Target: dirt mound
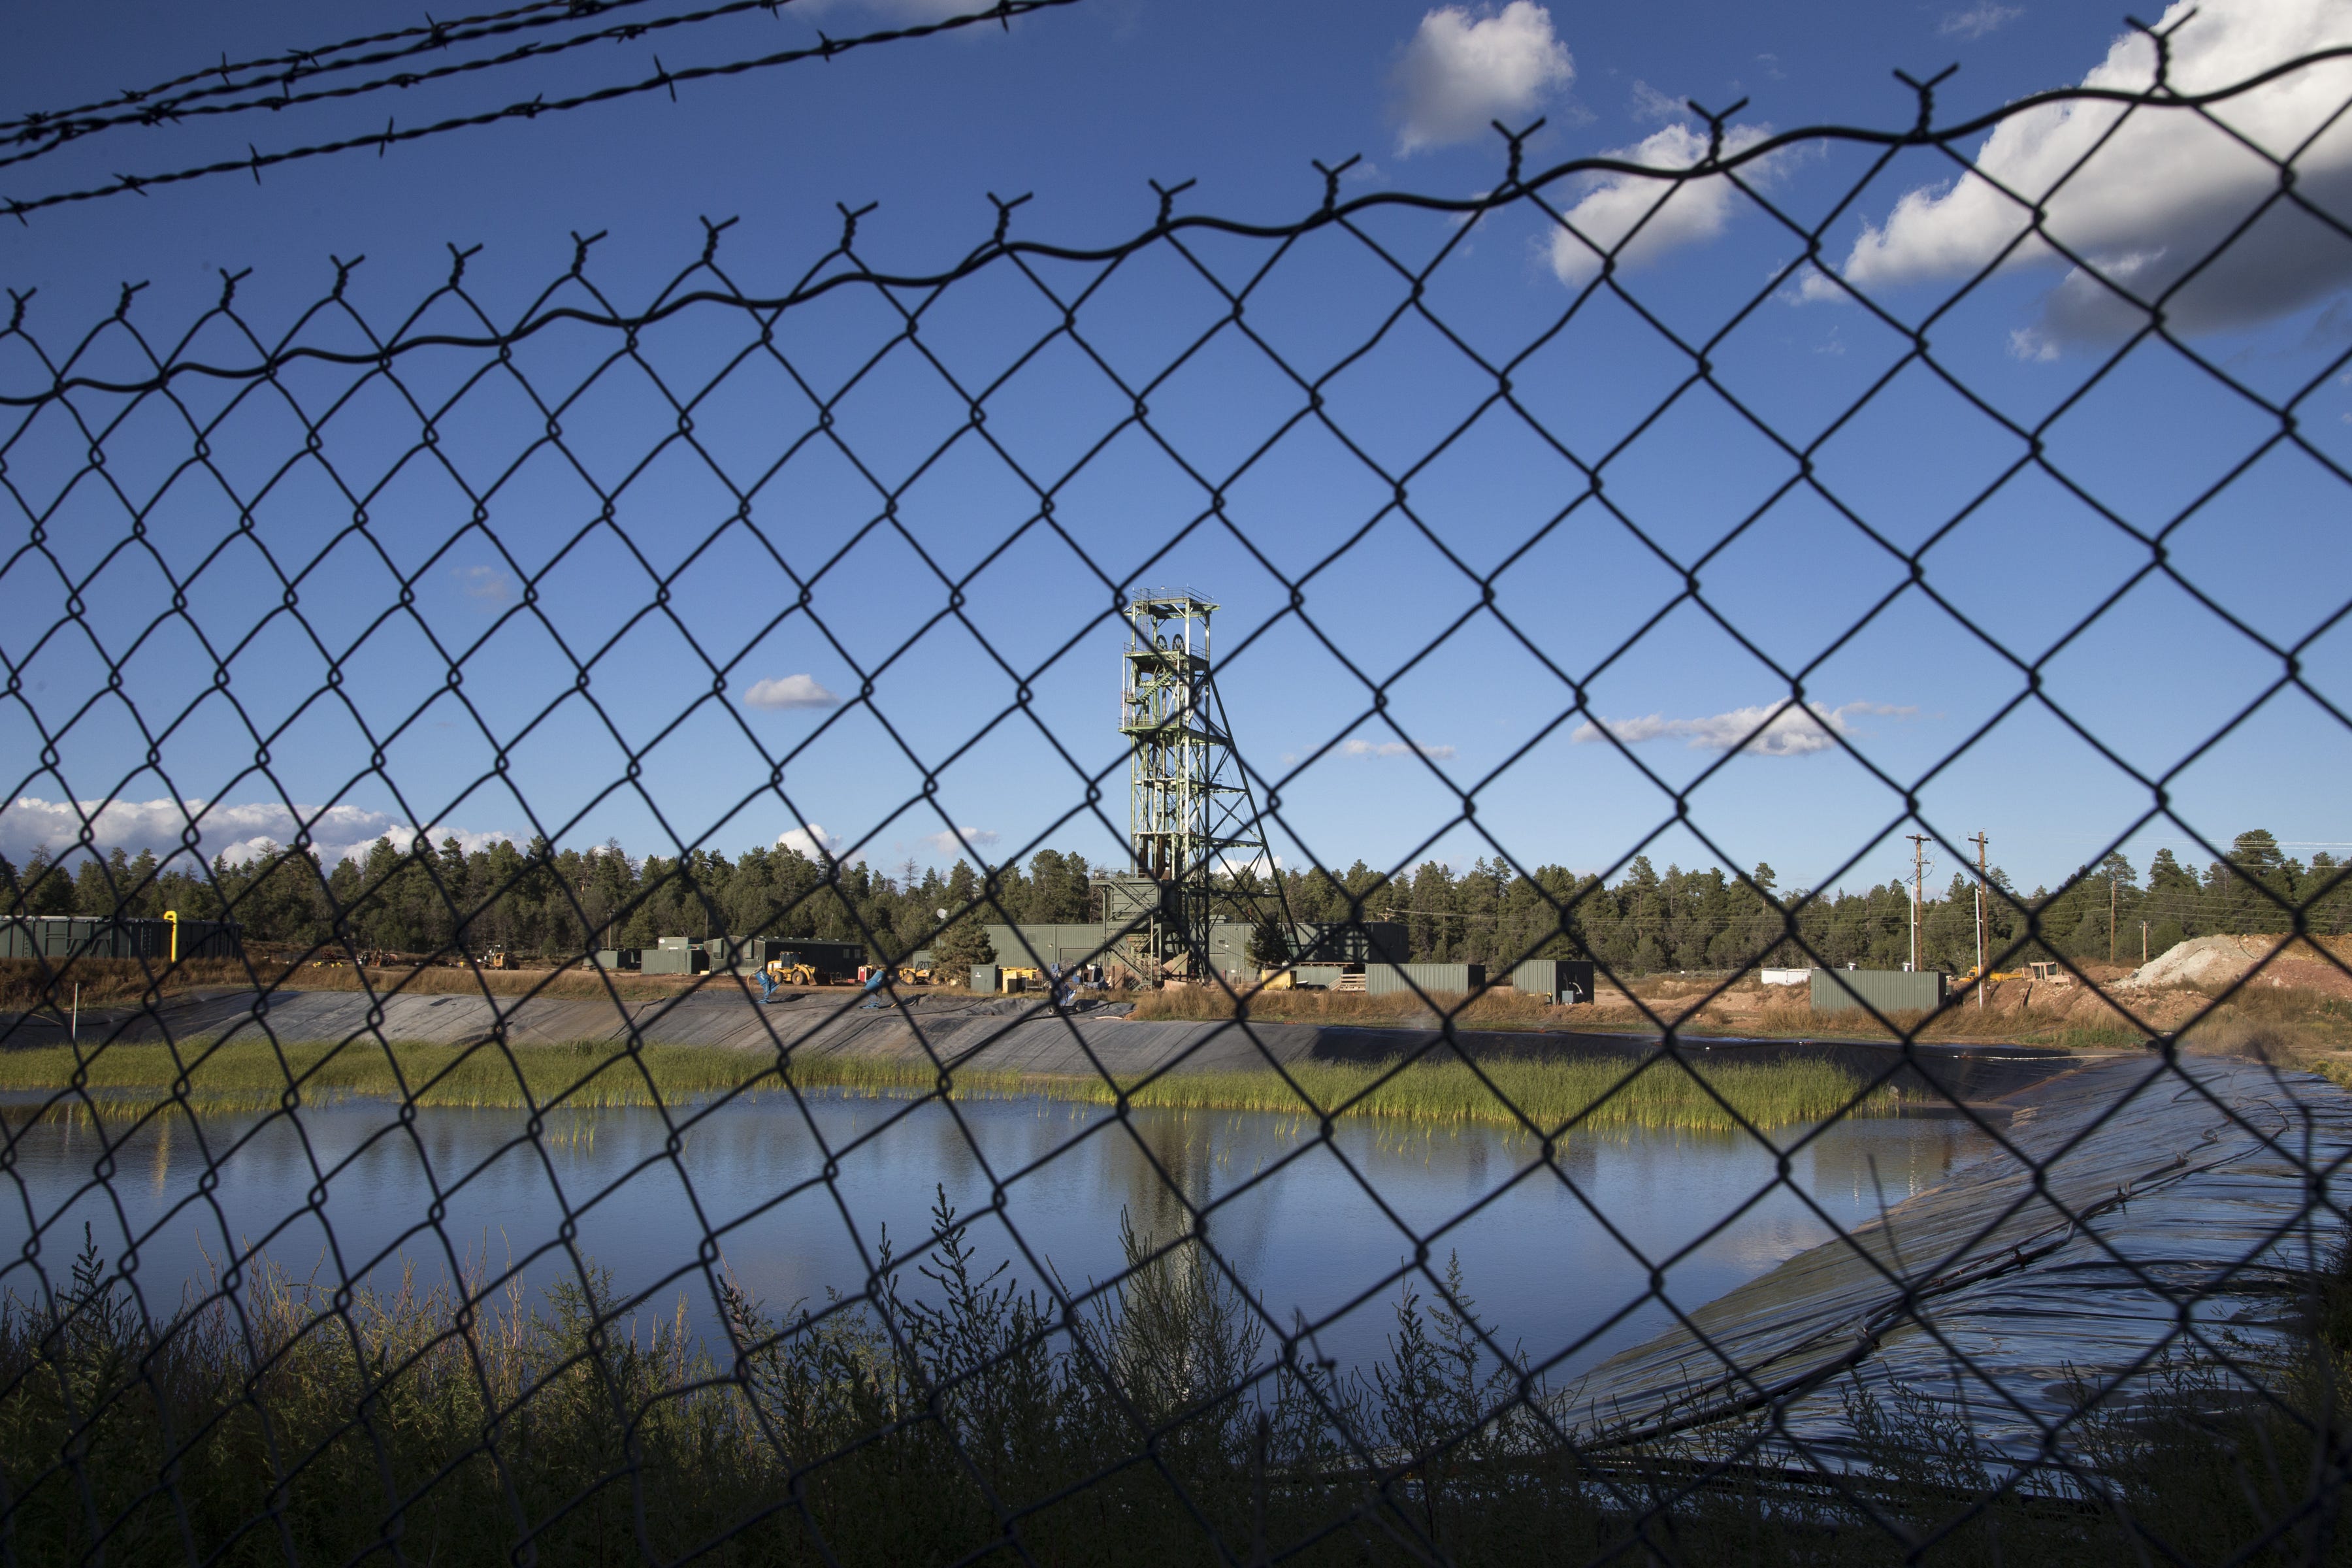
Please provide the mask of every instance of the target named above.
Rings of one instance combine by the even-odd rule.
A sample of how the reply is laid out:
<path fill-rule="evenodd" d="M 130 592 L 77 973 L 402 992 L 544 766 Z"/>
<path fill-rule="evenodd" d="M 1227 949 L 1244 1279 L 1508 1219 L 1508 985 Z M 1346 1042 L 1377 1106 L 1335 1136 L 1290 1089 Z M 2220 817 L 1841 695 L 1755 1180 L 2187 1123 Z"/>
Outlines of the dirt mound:
<path fill-rule="evenodd" d="M 2210 989 L 2233 984 L 2263 963 L 2255 985 L 2316 991 L 2352 996 L 2352 979 L 2331 951 L 2350 947 L 2343 938 L 2304 941 L 2280 935 L 2216 935 L 2193 938 L 2179 943 L 2116 984 L 2117 988 L 2147 989 L 2184 985 Z"/>
<path fill-rule="evenodd" d="M 2145 988 L 2176 985 L 2224 985 L 2240 978 L 2275 947 L 2278 938 L 2210 935 L 2188 940 L 2177 944 L 2116 984 L 2120 986 Z"/>

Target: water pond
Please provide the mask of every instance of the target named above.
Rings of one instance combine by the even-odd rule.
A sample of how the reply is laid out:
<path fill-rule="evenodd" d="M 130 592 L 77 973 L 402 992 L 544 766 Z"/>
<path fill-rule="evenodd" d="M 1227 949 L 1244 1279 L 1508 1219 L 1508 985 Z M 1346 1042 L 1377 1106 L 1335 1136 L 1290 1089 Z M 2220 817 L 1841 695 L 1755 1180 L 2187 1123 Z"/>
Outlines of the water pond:
<path fill-rule="evenodd" d="M 404 1126 L 392 1105 L 362 1100 L 301 1110 L 298 1121 L 242 1111 L 158 1122 L 131 1137 L 110 1162 L 89 1122 L 18 1126 L 6 1172 L 12 1211 L 0 1225 L 0 1289 L 37 1296 L 41 1272 L 62 1282 L 84 1230 L 160 1313 L 236 1247 L 257 1247 L 298 1276 L 390 1284 L 407 1265 L 428 1285 L 461 1270 L 522 1262 L 534 1289 L 573 1269 L 560 1240 L 567 1210 L 577 1252 L 667 1313 L 678 1303 L 705 1334 L 717 1323 L 701 1248 L 714 1236 L 719 1264 L 772 1310 L 864 1289 L 874 1247 L 886 1231 L 903 1258 L 929 1235 L 938 1191 L 969 1215 L 975 1250 L 1032 1285 L 1045 1266 L 1076 1288 L 1119 1268 L 1122 1211 L 1139 1231 L 1171 1237 L 1185 1224 L 1174 1190 L 1209 1212 L 1208 1237 L 1280 1321 L 1316 1324 L 1316 1347 L 1345 1365 L 1378 1360 L 1393 1328 L 1398 1274 L 1423 1237 L 1438 1267 L 1456 1254 L 1483 1322 L 1539 1360 L 1576 1347 L 1556 1371 L 1572 1372 L 1662 1331 L 1672 1316 L 1649 1286 L 1654 1264 L 1673 1303 L 1692 1309 L 1944 1178 L 1986 1145 L 1967 1121 L 1904 1116 L 1778 1131 L 1790 1163 L 1745 1135 L 1616 1131 L 1578 1138 L 1548 1165 L 1537 1142 L 1497 1128 L 1367 1119 L 1342 1121 L 1327 1144 L 1312 1121 L 1267 1113 L 1136 1110 L 1028 1099 L 927 1101 L 835 1092 L 708 1110 L 678 1133 L 653 1109 L 555 1115 L 536 1142 L 519 1110 L 425 1109 Z M 902 1289 L 929 1290 L 911 1267 Z"/>

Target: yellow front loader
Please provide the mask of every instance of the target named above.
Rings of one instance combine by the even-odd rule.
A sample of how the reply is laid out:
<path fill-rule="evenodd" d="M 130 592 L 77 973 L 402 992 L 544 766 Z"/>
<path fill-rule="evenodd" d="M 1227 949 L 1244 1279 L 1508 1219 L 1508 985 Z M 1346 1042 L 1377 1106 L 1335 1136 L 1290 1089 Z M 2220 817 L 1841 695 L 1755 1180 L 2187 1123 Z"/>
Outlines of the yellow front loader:
<path fill-rule="evenodd" d="M 763 972 L 772 985 L 792 985 L 814 986 L 820 983 L 814 965 L 803 962 L 776 959 L 769 961 Z"/>
<path fill-rule="evenodd" d="M 817 970 L 813 964 L 794 959 L 772 959 L 757 972 L 763 1004 L 772 1002 L 780 986 L 814 986 L 819 984 Z"/>

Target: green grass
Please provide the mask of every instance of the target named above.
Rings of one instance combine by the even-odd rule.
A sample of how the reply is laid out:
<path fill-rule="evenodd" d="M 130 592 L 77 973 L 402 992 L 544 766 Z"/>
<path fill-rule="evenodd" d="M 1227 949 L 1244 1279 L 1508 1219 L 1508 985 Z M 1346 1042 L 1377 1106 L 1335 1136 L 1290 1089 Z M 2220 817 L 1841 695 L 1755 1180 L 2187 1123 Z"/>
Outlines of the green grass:
<path fill-rule="evenodd" d="M 511 1047 L 425 1044 L 286 1045 L 246 1037 L 217 1044 L 115 1043 L 79 1060 L 70 1046 L 0 1054 L 0 1092 L 55 1091 L 79 1086 L 100 1100 L 150 1102 L 177 1095 L 209 1107 L 270 1109 L 284 1104 L 290 1077 L 304 1104 L 413 1096 L 419 1105 L 469 1108 L 562 1107 L 585 1110 L 696 1101 L 739 1089 L 759 1097 L 785 1091 L 771 1058 L 708 1047 L 648 1045 L 633 1053 L 604 1042 Z M 1458 1060 L 1414 1065 L 1307 1063 L 1290 1069 L 1296 1089 L 1270 1069 L 1167 1075 L 1132 1088 L 1131 1104 L 1171 1109 L 1397 1118 L 1423 1121 L 1519 1124 L 1519 1112 L 1544 1127 L 1723 1130 L 1738 1125 L 1710 1089 L 1751 1123 L 1770 1127 L 1822 1119 L 1845 1110 L 1862 1086 L 1853 1075 L 1828 1062 L 1801 1059 L 1686 1068 L 1663 1058 L 1629 1079 L 1636 1065 L 1623 1058 L 1496 1059 L 1480 1067 L 1492 1087 Z M 874 1094 L 933 1091 L 939 1077 L 928 1064 L 879 1058 L 807 1056 L 791 1065 L 793 1087 Z M 1110 1105 L 1118 1094 L 1099 1079 L 965 1069 L 953 1077 L 957 1097 L 1049 1099 Z M 1857 1108 L 1867 1114 L 1899 1110 L 1899 1100 L 1881 1090 Z"/>
<path fill-rule="evenodd" d="M 1457 1060 L 1413 1065 L 1397 1072 L 1394 1065 L 1301 1064 L 1290 1072 L 1314 1105 L 1310 1108 L 1271 1070 L 1171 1075 L 1150 1082 L 1132 1097 L 1136 1104 L 1182 1108 L 1391 1117 L 1441 1122 L 1478 1121 L 1517 1123 L 1514 1105 L 1538 1127 L 1556 1128 L 1580 1117 L 1586 1127 L 1730 1131 L 1738 1125 L 1710 1088 L 1753 1124 L 1774 1126 L 1832 1117 L 1853 1103 L 1863 1084 L 1855 1076 L 1829 1062 L 1800 1059 L 1758 1064 L 1725 1064 L 1688 1069 L 1662 1058 L 1627 1081 L 1637 1064 L 1625 1058 L 1497 1059 L 1481 1063 L 1477 1073 Z M 1874 1114 L 1894 1110 L 1899 1102 L 1880 1091 L 1859 1108 Z M 1109 1100 L 1109 1094 L 1096 1083 L 1078 1098 Z"/>

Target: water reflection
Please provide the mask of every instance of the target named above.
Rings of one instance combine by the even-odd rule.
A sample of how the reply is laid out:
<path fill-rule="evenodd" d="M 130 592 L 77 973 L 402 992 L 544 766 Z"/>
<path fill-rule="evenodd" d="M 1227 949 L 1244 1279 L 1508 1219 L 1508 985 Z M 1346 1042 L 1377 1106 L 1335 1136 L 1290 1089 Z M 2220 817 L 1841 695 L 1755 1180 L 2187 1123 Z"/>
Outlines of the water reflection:
<path fill-rule="evenodd" d="M 1260 1113 L 1135 1110 L 1123 1122 L 1108 1108 L 1021 1099 L 938 1104 L 837 1094 L 727 1107 L 672 1123 L 650 1109 L 556 1115 L 534 1141 L 521 1111 L 428 1110 L 403 1127 L 392 1107 L 364 1101 L 302 1110 L 298 1124 L 247 1113 L 159 1118 L 117 1150 L 110 1184 L 95 1181 L 102 1142 L 88 1121 L 20 1130 L 10 1173 L 16 1186 L 0 1285 L 25 1295 L 62 1276 L 87 1222 L 109 1258 L 130 1258 L 144 1299 L 165 1310 L 213 1259 L 256 1244 L 299 1275 L 391 1284 L 405 1259 L 425 1282 L 532 1256 L 526 1277 L 541 1288 L 573 1268 L 556 1238 L 568 1212 L 579 1252 L 665 1308 L 682 1293 L 698 1327 L 715 1330 L 710 1278 L 698 1261 L 703 1237 L 717 1236 L 722 1266 L 772 1309 L 865 1289 L 885 1230 L 902 1260 L 927 1235 L 936 1191 L 978 1221 L 973 1244 L 1034 1283 L 1036 1258 L 1075 1288 L 1117 1272 L 1119 1215 L 1165 1241 L 1203 1218 L 1209 1239 L 1281 1322 L 1312 1321 L 1322 1353 L 1358 1363 L 1381 1352 L 1399 1271 L 1424 1239 L 1435 1267 L 1457 1251 L 1484 1321 L 1539 1360 L 1570 1349 L 1567 1371 L 1654 1334 L 1671 1320 L 1647 1283 L 1656 1263 L 1676 1304 L 1693 1308 L 1831 1235 L 1792 1185 L 1845 1225 L 1931 1186 L 1990 1144 L 1965 1121 L 1882 1118 L 1779 1135 L 1793 1153 L 1787 1184 L 1776 1177 L 1776 1152 L 1742 1135 L 1630 1131 L 1578 1137 L 1547 1163 L 1537 1142 L 1499 1129 L 1366 1119 L 1341 1121 L 1327 1143 L 1311 1120 Z M 908 1268 L 905 1289 L 929 1288 Z"/>

